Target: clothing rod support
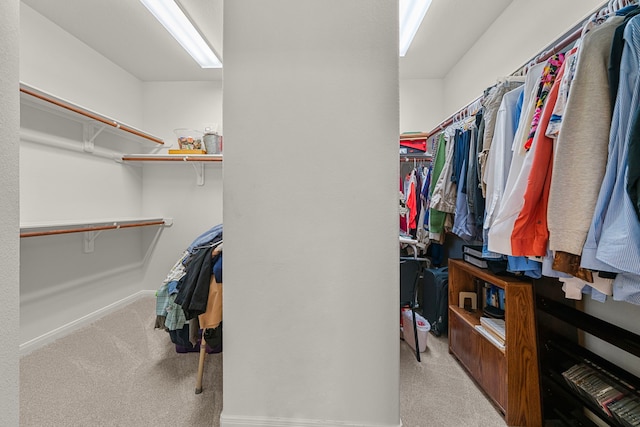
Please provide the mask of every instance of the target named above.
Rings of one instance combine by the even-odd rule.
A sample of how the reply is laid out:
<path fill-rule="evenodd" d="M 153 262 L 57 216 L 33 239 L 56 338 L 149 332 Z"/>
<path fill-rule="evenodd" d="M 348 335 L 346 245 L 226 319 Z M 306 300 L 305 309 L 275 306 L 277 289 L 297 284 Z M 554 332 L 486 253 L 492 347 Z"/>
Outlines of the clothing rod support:
<path fill-rule="evenodd" d="M 204 164 L 202 163 L 191 163 L 196 173 L 197 185 L 199 186 L 203 186 L 204 184 Z"/>
<path fill-rule="evenodd" d="M 86 253 L 90 253 L 94 252 L 94 244 L 95 240 L 98 236 L 98 235 L 102 233 L 102 229 L 98 231 L 87 231 L 83 233 L 83 252 Z"/>
<path fill-rule="evenodd" d="M 103 125 L 99 127 L 93 125 L 88 123 L 83 123 L 83 150 L 86 152 L 93 153 L 94 149 L 94 142 L 98 135 L 104 131 L 107 125 Z"/>
<path fill-rule="evenodd" d="M 89 153 L 96 156 L 112 160 L 118 162 L 122 162 L 122 154 L 99 147 L 95 147 L 90 151 L 85 150 L 85 144 L 77 140 L 73 140 L 68 138 L 47 134 L 29 129 L 20 129 L 20 139 L 26 141 L 72 151 Z"/>

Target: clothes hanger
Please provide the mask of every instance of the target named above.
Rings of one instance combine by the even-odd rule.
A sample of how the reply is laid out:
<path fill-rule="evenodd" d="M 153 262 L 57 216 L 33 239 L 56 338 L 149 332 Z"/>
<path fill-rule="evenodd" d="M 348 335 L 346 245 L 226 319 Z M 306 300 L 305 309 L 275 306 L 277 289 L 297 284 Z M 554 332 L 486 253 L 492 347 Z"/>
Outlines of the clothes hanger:
<path fill-rule="evenodd" d="M 585 23 L 582 28 L 582 31 L 580 36 L 581 40 L 593 26 L 593 24 L 595 21 L 597 17 L 598 12 L 595 12 Z"/>
<path fill-rule="evenodd" d="M 193 250 L 199 250 L 205 248 L 214 248 L 222 244 L 223 242 L 224 241 L 220 240 L 218 241 L 200 246 L 194 247 Z"/>
<path fill-rule="evenodd" d="M 524 75 L 527 75 L 532 67 L 536 64 L 536 58 L 533 58 L 526 66 L 525 64 L 524 71 Z"/>

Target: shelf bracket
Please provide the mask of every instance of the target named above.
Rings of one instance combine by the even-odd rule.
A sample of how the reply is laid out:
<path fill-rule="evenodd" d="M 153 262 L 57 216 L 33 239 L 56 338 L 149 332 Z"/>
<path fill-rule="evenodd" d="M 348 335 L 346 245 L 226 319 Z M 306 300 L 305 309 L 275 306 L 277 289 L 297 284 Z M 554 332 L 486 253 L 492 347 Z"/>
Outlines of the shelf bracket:
<path fill-rule="evenodd" d="M 203 186 L 204 184 L 204 164 L 202 163 L 191 163 L 196 173 L 197 181 L 197 185 L 199 186 Z"/>
<path fill-rule="evenodd" d="M 85 152 L 92 153 L 94 152 L 94 142 L 97 137 L 106 127 L 106 124 L 98 128 L 90 124 L 86 123 L 83 126 L 83 149 Z"/>
<path fill-rule="evenodd" d="M 98 231 L 88 231 L 83 233 L 84 237 L 83 240 L 84 244 L 83 251 L 85 253 L 90 253 L 94 252 L 94 242 L 95 240 L 102 231 L 102 230 Z"/>

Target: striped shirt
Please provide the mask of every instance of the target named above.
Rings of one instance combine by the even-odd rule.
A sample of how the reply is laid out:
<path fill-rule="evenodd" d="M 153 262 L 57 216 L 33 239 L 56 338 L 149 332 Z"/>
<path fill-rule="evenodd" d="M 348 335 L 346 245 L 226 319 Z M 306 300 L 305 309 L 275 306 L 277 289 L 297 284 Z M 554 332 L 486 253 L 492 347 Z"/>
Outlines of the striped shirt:
<path fill-rule="evenodd" d="M 640 276 L 640 225 L 633 206 L 625 188 L 628 156 L 628 132 L 633 116 L 632 112 L 636 111 L 640 106 L 638 98 L 640 94 L 640 16 L 630 19 L 625 31 L 624 36 L 625 44 L 621 61 L 620 82 L 611 127 L 609 145 L 609 154 L 605 174 L 597 200 L 596 207 L 583 252 L 581 267 L 617 272 L 625 272 Z"/>

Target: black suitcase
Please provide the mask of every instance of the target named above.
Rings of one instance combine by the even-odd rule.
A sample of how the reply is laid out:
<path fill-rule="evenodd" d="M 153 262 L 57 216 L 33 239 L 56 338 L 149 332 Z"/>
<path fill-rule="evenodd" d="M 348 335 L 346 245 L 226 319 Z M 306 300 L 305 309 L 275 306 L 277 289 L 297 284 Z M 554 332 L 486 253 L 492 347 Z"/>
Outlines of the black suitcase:
<path fill-rule="evenodd" d="M 448 267 L 443 267 L 439 268 L 424 269 L 420 285 L 422 297 L 419 303 L 422 310 L 423 317 L 425 317 L 430 324 L 432 333 L 437 336 L 447 332 L 448 324 Z"/>

